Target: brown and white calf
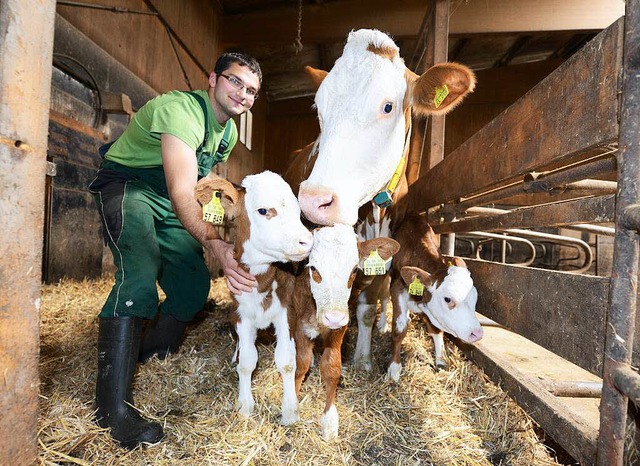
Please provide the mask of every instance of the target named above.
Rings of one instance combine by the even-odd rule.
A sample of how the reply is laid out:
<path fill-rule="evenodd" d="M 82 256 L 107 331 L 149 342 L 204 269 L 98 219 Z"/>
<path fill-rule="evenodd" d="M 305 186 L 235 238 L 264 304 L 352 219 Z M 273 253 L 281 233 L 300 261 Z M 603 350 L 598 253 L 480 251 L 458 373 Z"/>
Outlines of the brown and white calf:
<path fill-rule="evenodd" d="M 389 238 L 379 238 L 359 243 L 352 227 L 340 224 L 329 227 L 319 228 L 313 231 L 314 238 L 305 273 L 298 275 L 289 319 L 293 326 L 297 353 L 296 374 L 295 379 L 297 395 L 299 394 L 302 382 L 310 366 L 315 339 L 321 336 L 324 347 L 320 362 L 321 377 L 326 391 L 326 399 L 324 411 L 321 420 L 321 433 L 326 440 L 338 436 L 339 416 L 335 405 L 338 383 L 342 367 L 341 345 L 349 320 L 349 311 L 348 304 L 352 286 L 358 269 L 362 267 L 364 259 L 375 249 L 383 260 L 387 260 L 398 251 L 399 243 Z"/>
<path fill-rule="evenodd" d="M 236 229 L 234 254 L 239 263 L 257 278 L 258 285 L 252 292 L 234 296 L 235 306 L 233 319 L 238 339 L 236 352 L 239 387 L 238 403 L 240 413 L 245 416 L 251 416 L 255 404 L 251 389 L 251 377 L 257 363 L 258 355 L 255 343 L 258 329 L 263 329 L 273 325 L 277 340 L 275 352 L 275 362 L 283 381 L 282 416 L 281 421 L 284 426 L 298 421 L 298 406 L 295 388 L 296 356 L 293 328 L 289 325 L 288 312 L 294 292 L 295 277 L 284 263 L 300 261 L 306 258 L 311 250 L 313 240 L 311 232 L 301 223 L 299 204 L 288 184 L 278 175 L 269 171 L 246 177 L 242 183 L 244 191 L 237 190 L 231 183 L 221 179 L 202 179 L 196 187 L 196 197 L 202 206 L 209 202 L 216 191 L 222 193 L 221 204 L 225 210 L 228 218 L 234 222 Z"/>
<path fill-rule="evenodd" d="M 469 271 L 462 259 L 455 256 L 450 261 L 440 254 L 436 236 L 424 217 L 416 214 L 409 214 L 396 232 L 395 237 L 400 244 L 400 249 L 394 258 L 392 266 L 391 295 L 393 306 L 392 333 L 393 344 L 391 361 L 386 376 L 395 382 L 399 381 L 402 367 L 400 355 L 402 341 L 406 335 L 410 318 L 409 313 L 424 314 L 428 319 L 428 330 L 433 340 L 437 367 L 445 366 L 445 352 L 443 331 L 469 343 L 477 342 L 483 337 L 483 329 L 475 314 L 477 292 Z"/>

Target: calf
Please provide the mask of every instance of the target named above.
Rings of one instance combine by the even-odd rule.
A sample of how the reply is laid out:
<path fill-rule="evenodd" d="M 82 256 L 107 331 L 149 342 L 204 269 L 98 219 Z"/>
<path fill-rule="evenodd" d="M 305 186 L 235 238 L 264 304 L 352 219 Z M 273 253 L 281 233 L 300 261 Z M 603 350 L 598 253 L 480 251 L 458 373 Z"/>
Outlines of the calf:
<path fill-rule="evenodd" d="M 255 344 L 257 330 L 273 325 L 277 340 L 275 352 L 275 363 L 283 379 L 282 424 L 288 425 L 298 420 L 298 405 L 295 390 L 296 354 L 292 328 L 287 318 L 296 279 L 284 262 L 304 260 L 310 252 L 313 240 L 312 235 L 301 222 L 299 204 L 289 186 L 279 175 L 267 171 L 260 174 L 246 177 L 242 183 L 245 191 L 238 191 L 229 182 L 219 179 L 202 179 L 196 188 L 196 197 L 203 206 L 210 201 L 215 191 L 222 193 L 221 202 L 229 219 L 234 221 L 236 228 L 234 254 L 239 263 L 257 278 L 258 285 L 252 292 L 234 296 L 235 306 L 233 319 L 238 339 L 236 352 L 239 387 L 238 403 L 240 413 L 247 417 L 252 414 L 255 402 L 251 392 L 251 377 L 257 363 L 258 354 Z"/>
<path fill-rule="evenodd" d="M 324 348 L 320 363 L 321 376 L 326 392 L 325 408 L 321 420 L 321 433 L 326 440 L 336 437 L 338 433 L 339 419 L 335 403 L 338 382 L 341 372 L 341 346 L 349 319 L 348 303 L 352 286 L 359 265 L 375 249 L 383 260 L 388 260 L 398 249 L 400 244 L 389 238 L 380 238 L 358 243 L 355 233 L 351 227 L 337 223 L 335 226 L 316 229 L 306 273 L 302 273 L 297 279 L 292 307 L 290 311 L 290 320 L 295 329 L 294 333 L 297 353 L 296 372 L 296 393 L 299 394 L 303 378 L 309 370 L 315 338 L 321 336 Z"/>
<path fill-rule="evenodd" d="M 393 343 L 391 362 L 386 376 L 397 383 L 401 373 L 400 350 L 402 342 L 407 332 L 409 320 L 409 311 L 425 315 L 428 319 L 428 331 L 433 339 L 437 367 L 443 367 L 445 354 L 443 330 L 468 343 L 476 342 L 482 338 L 483 330 L 475 314 L 477 291 L 464 261 L 456 256 L 450 262 L 440 254 L 436 236 L 424 217 L 416 214 L 410 214 L 399 227 L 395 236 L 401 247 L 393 262 L 392 268 L 391 297 L 393 305 L 392 333 Z"/>

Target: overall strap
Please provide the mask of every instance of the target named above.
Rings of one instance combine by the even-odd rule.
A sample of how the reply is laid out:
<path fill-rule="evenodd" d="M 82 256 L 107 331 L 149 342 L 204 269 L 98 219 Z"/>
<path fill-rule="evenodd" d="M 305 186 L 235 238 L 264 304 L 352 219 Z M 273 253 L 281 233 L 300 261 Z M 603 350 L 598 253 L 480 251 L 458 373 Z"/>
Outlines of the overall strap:
<path fill-rule="evenodd" d="M 203 143 L 197 148 L 196 153 L 201 152 L 206 145 L 209 136 L 208 119 L 208 115 L 207 106 L 204 98 L 197 93 L 192 91 L 183 91 L 187 94 L 191 95 L 199 104 L 204 114 L 204 119 L 205 123 Z"/>

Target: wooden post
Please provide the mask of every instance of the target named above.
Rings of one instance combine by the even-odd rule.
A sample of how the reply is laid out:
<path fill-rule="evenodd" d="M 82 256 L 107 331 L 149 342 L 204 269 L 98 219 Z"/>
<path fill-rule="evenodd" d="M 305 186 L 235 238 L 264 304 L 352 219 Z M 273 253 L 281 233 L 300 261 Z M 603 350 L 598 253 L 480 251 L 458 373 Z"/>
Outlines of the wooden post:
<path fill-rule="evenodd" d="M 53 38 L 56 2 L 51 0 L 2 0 L 0 11 L 0 30 L 2 34 L 0 49 L 0 186 L 0 214 L 3 224 L 0 232 L 0 354 L 0 465 L 24 465 L 37 463 L 37 431 L 39 370 L 39 316 L 41 293 L 44 199 L 48 122 L 52 66 Z"/>
<path fill-rule="evenodd" d="M 616 224 L 609 310 L 607 317 L 606 340 L 603 361 L 603 389 L 600 407 L 600 426 L 597 455 L 597 464 L 601 466 L 623 465 L 628 398 L 615 384 L 615 375 L 631 363 L 635 325 L 638 271 L 638 262 L 640 255 L 640 127 L 640 39 L 640 0 L 627 0 L 624 27 L 622 101 L 620 121 L 618 164 L 618 195 L 616 201 Z"/>

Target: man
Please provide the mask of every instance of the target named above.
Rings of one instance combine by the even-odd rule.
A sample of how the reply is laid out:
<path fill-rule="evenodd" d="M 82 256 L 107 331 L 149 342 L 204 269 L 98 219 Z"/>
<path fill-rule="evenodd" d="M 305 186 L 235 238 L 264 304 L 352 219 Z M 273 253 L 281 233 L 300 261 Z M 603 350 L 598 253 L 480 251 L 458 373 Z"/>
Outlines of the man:
<path fill-rule="evenodd" d="M 209 89 L 191 92 L 172 91 L 152 99 L 138 111 L 123 134 L 115 142 L 102 148 L 104 160 L 96 177 L 89 186 L 102 216 L 105 239 L 113 253 L 116 268 L 115 283 L 99 316 L 98 371 L 96 386 L 97 419 L 100 426 L 111 428 L 111 435 L 128 449 L 143 443 L 157 443 L 164 435 L 160 425 L 143 419 L 132 406 L 131 384 L 138 359 L 144 361 L 155 354 L 162 358 L 177 349 L 186 325 L 206 302 L 210 285 L 210 276 L 203 259 L 202 246 L 209 249 L 222 266 L 230 291 L 238 295 L 256 285 L 255 278 L 239 266 L 233 255 L 233 246 L 220 239 L 213 225 L 202 220 L 202 211 L 194 197 L 194 188 L 199 178 L 206 175 L 215 164 L 226 160 L 237 140 L 237 129 L 232 118 L 250 109 L 257 97 L 262 77 L 259 65 L 253 58 L 243 54 L 227 53 L 219 58 L 209 78 Z M 143 322 L 154 318 L 158 313 L 157 323 L 149 325 L 141 345 Z M 159 307 L 156 281 L 167 295 Z"/>

